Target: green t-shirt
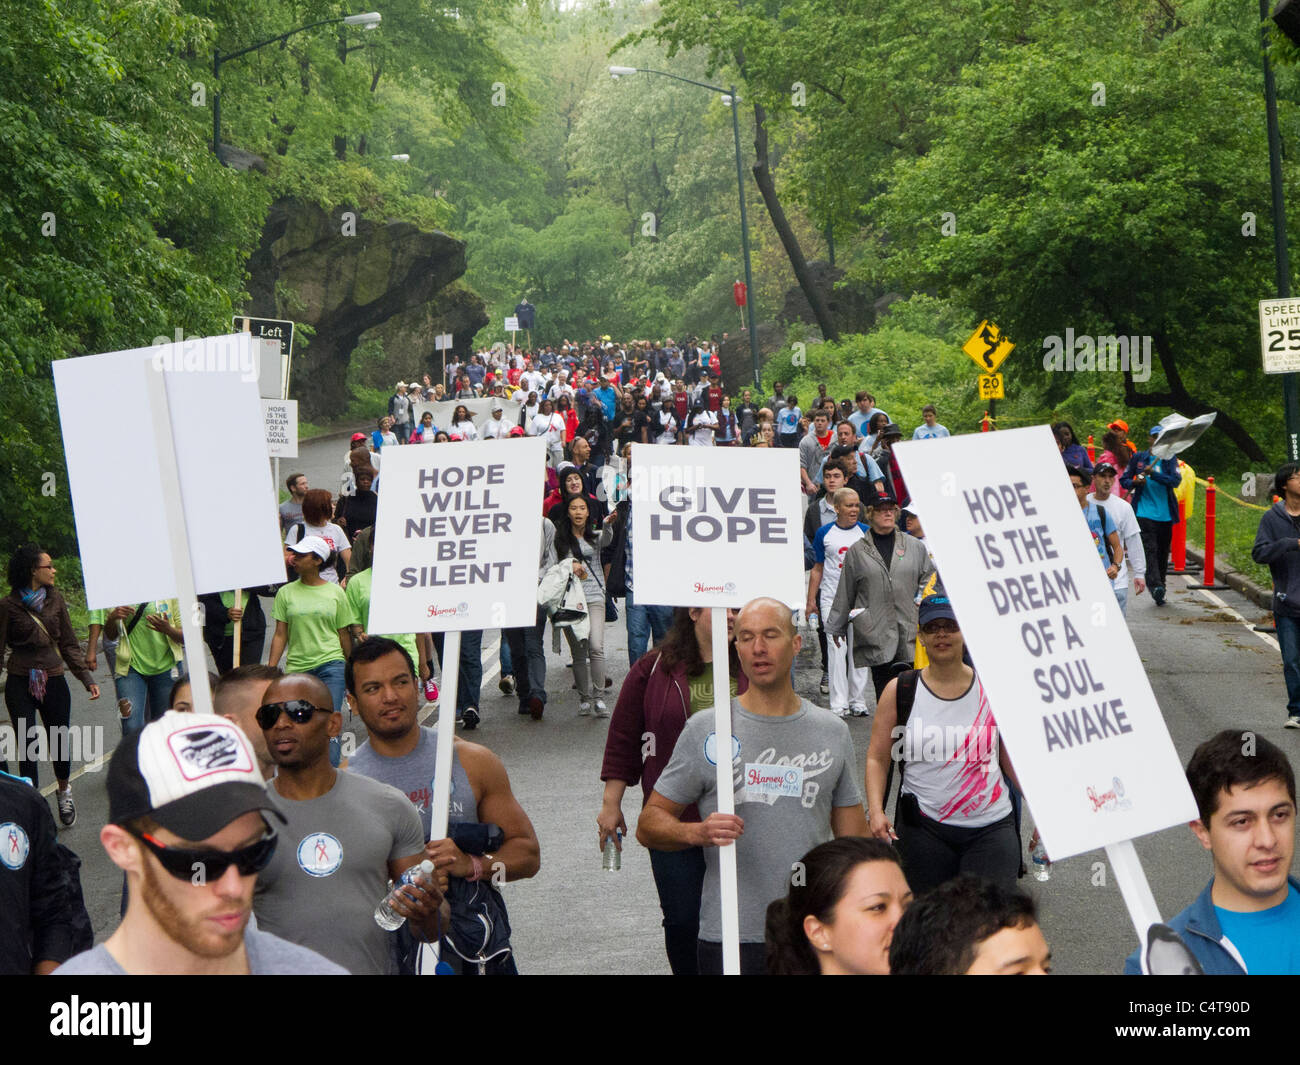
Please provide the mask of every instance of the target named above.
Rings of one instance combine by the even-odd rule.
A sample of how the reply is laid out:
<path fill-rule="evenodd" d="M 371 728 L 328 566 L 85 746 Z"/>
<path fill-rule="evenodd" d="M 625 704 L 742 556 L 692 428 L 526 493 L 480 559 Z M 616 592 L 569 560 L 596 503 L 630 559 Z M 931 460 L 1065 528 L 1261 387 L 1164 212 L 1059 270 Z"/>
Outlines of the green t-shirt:
<path fill-rule="evenodd" d="M 235 597 L 233 589 L 232 591 L 224 591 L 220 593 L 220 599 L 224 607 L 228 610 L 234 607 L 235 603 Z M 234 625 L 233 621 L 228 620 L 225 625 L 224 631 L 224 635 L 229 636 L 233 636 Z"/>
<path fill-rule="evenodd" d="M 699 675 L 688 678 L 689 695 L 690 699 L 689 714 L 693 715 L 703 710 L 713 709 L 715 700 L 714 695 L 713 670 L 710 664 L 706 664 L 705 668 Z M 738 694 L 738 684 L 735 675 L 729 677 L 730 694 L 734 699 Z"/>
<path fill-rule="evenodd" d="M 272 614 L 274 620 L 288 625 L 288 640 L 285 667 L 288 672 L 301 672 L 344 658 L 337 630 L 346 629 L 352 617 L 343 588 L 327 582 L 316 586 L 308 586 L 296 580 L 282 586 L 275 596 Z"/>
<path fill-rule="evenodd" d="M 131 604 L 129 614 L 118 623 L 120 648 L 124 639 L 129 645 L 129 668 L 144 676 L 155 676 L 162 673 L 169 673 L 177 663 L 171 642 L 166 635 L 150 628 L 146 618 L 151 614 L 162 614 L 171 624 L 178 624 L 174 615 L 178 605 L 172 600 L 159 600 L 147 603 L 143 612 L 133 631 L 127 637 L 126 627 L 139 604 Z M 88 624 L 105 625 L 108 609 L 93 609 L 88 612 Z"/>
<path fill-rule="evenodd" d="M 360 626 L 365 633 L 369 634 L 368 618 L 373 578 L 373 572 L 370 567 L 357 573 L 349 579 L 345 593 L 350 612 L 350 623 Z M 420 665 L 420 657 L 414 635 L 409 633 L 393 634 L 389 637 L 401 645 L 408 653 L 418 673 Z"/>

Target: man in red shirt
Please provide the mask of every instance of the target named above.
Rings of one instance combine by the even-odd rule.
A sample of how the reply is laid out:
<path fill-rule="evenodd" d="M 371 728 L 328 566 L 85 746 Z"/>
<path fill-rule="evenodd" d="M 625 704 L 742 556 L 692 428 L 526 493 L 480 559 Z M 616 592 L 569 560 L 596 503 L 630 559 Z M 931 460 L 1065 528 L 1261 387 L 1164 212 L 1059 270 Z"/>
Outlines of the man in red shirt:
<path fill-rule="evenodd" d="M 706 391 L 706 398 L 707 408 L 715 414 L 720 411 L 723 392 L 721 385 L 721 374 L 715 370 L 710 372 L 710 381 Z"/>
<path fill-rule="evenodd" d="M 674 381 L 672 398 L 678 426 L 684 428 L 690 407 L 690 395 L 686 390 L 684 382 L 680 378 Z M 684 442 L 685 436 L 684 430 L 679 428 L 678 443 Z"/>

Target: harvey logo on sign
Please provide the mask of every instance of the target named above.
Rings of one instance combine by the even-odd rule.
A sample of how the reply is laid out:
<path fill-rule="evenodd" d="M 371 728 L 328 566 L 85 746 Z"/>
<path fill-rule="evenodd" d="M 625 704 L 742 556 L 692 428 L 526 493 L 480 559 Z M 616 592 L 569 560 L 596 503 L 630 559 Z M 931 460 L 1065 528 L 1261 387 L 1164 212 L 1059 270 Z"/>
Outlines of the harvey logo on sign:
<path fill-rule="evenodd" d="M 17 871 L 23 867 L 28 856 L 30 848 L 29 838 L 24 828 L 13 822 L 0 823 L 0 864 L 11 870 Z"/>
<path fill-rule="evenodd" d="M 796 608 L 803 602 L 802 531 L 797 455 L 792 451 L 700 448 L 633 444 L 630 481 L 634 579 L 638 604 L 739 607 L 759 595 L 771 596 Z"/>
<path fill-rule="evenodd" d="M 541 547 L 545 444 L 540 438 L 449 443 L 435 448 L 421 447 L 397 448 L 386 454 L 374 536 L 373 579 L 368 631 L 376 634 L 520 627 L 534 624 Z"/>

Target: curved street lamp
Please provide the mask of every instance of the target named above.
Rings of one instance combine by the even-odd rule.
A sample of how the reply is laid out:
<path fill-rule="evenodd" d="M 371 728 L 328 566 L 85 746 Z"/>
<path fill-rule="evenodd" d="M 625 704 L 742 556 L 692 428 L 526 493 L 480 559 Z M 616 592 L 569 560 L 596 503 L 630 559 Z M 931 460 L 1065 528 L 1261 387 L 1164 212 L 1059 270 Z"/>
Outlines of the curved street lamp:
<path fill-rule="evenodd" d="M 299 27 L 238 50 L 223 54 L 214 44 L 213 59 L 214 80 L 219 81 L 222 64 L 260 49 L 270 44 L 278 42 L 283 46 L 291 36 L 320 26 L 338 24 L 360 26 L 367 31 L 375 29 L 381 23 L 382 15 L 378 12 L 368 12 L 336 18 L 323 20 Z M 223 164 L 219 151 L 221 120 L 220 102 L 221 96 L 219 89 L 214 86 L 213 129 L 213 151 L 219 162 Z"/>
<path fill-rule="evenodd" d="M 750 248 L 744 190 L 744 175 L 741 154 L 737 107 L 732 106 L 739 101 L 734 85 L 727 89 L 666 72 L 641 68 L 611 65 L 607 70 L 616 81 L 620 76 L 644 73 L 662 76 L 707 89 L 721 95 L 723 103 L 731 108 L 738 187 L 743 255 L 747 298 L 746 307 L 753 376 L 755 387 L 760 387 L 759 357 L 755 320 Z"/>

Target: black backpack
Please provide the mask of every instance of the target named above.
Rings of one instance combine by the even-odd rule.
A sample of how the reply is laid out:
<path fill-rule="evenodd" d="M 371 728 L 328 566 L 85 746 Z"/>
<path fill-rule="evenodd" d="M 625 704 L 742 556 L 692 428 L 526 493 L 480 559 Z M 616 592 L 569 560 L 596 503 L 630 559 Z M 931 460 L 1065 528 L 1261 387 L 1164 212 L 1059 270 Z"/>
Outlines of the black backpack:
<path fill-rule="evenodd" d="M 94 946 L 94 934 L 89 915 L 85 905 L 79 872 L 82 862 L 78 855 L 62 843 L 56 841 L 54 847 L 60 869 L 60 878 L 66 891 L 68 916 L 72 932 L 71 950 L 74 955 L 89 950 Z"/>
<path fill-rule="evenodd" d="M 334 568 L 339 580 L 340 586 L 347 575 L 347 567 L 342 558 L 341 552 L 336 550 L 334 553 Z M 295 544 L 301 541 L 305 533 L 305 522 L 299 521 L 290 527 L 290 532 L 297 530 L 297 537 L 294 542 Z"/>

